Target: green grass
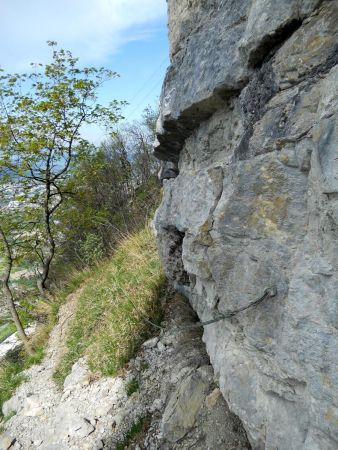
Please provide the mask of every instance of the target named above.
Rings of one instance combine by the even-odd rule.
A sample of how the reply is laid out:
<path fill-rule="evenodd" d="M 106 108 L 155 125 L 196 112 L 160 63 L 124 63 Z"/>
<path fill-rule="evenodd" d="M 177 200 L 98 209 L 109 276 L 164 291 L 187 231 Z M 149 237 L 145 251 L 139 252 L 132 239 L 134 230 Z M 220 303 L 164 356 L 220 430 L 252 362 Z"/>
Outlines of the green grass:
<path fill-rule="evenodd" d="M 104 375 L 115 375 L 135 354 L 144 340 L 156 330 L 150 325 L 147 319 L 157 323 L 161 320 L 161 300 L 166 292 L 166 282 L 162 271 L 153 236 L 148 228 L 122 241 L 111 260 L 106 261 L 92 269 L 92 275 L 84 287 L 78 300 L 76 313 L 68 331 L 68 335 L 66 344 L 67 350 L 55 373 L 54 378 L 58 385 L 62 386 L 64 379 L 70 372 L 72 366 L 81 356 L 86 355 L 90 369 L 94 372 L 98 372 Z"/>
<path fill-rule="evenodd" d="M 149 363 L 146 361 L 141 361 L 141 365 L 140 367 L 142 372 L 146 370 L 150 367 Z"/>
<path fill-rule="evenodd" d="M 7 323 L 7 324 L 0 328 L 0 343 L 2 342 L 8 337 L 13 334 L 16 330 L 15 324 L 13 323 Z"/>
<path fill-rule="evenodd" d="M 129 381 L 126 386 L 126 392 L 128 397 L 132 396 L 131 395 L 139 390 L 139 382 L 135 379 L 133 379 Z"/>
<path fill-rule="evenodd" d="M 70 275 L 67 276 L 62 284 L 62 287 L 53 295 L 56 297 L 58 305 L 57 310 L 58 310 L 60 305 L 64 303 L 68 296 L 76 291 L 82 284 L 88 280 L 92 273 L 92 268 L 86 268 L 80 271 L 72 270 Z"/>
<path fill-rule="evenodd" d="M 20 362 L 2 360 L 0 367 L 0 406 L 1 410 L 0 413 L 0 417 L 2 417 L 2 407 L 3 403 L 9 399 L 12 395 L 15 390 L 22 382 L 26 380 L 26 377 L 21 373 L 24 369 L 24 365 Z"/>
<path fill-rule="evenodd" d="M 142 417 L 137 420 L 126 435 L 123 441 L 116 446 L 116 450 L 123 450 L 127 449 L 148 426 L 149 426 L 150 422 L 150 417 L 146 416 L 147 417 Z"/>
<path fill-rule="evenodd" d="M 156 331 L 145 319 L 146 318 L 158 324 L 162 318 L 161 302 L 167 291 L 166 281 L 162 272 L 153 237 L 149 229 L 145 229 L 122 242 L 112 259 L 84 271 L 72 273 L 68 280 L 49 304 L 43 302 L 39 304 L 40 314 L 46 317 L 45 324 L 39 327 L 31 340 L 32 354 L 28 355 L 24 350 L 1 361 L 0 366 L 0 418 L 2 414 L 2 404 L 13 395 L 15 390 L 26 378 L 21 372 L 34 364 L 41 363 L 50 332 L 56 324 L 59 307 L 72 292 L 83 286 L 78 302 L 76 313 L 70 327 L 66 344 L 67 350 L 54 375 L 56 382 L 62 385 L 72 366 L 81 356 L 87 355 L 90 370 L 107 375 L 113 375 L 135 355 L 143 341 Z"/>
<path fill-rule="evenodd" d="M 11 411 L 10 413 L 5 416 L 4 415 L 3 421 L 4 423 L 8 421 L 18 413 L 15 411 Z"/>
<path fill-rule="evenodd" d="M 37 364 L 41 362 L 44 356 L 45 345 L 48 339 L 49 333 L 52 328 L 51 323 L 47 323 L 39 328 L 31 340 L 31 346 L 32 350 L 31 354 L 27 354 L 24 349 L 18 351 L 10 354 L 7 357 L 0 361 L 0 417 L 3 417 L 2 410 L 3 403 L 11 397 L 18 386 L 28 378 L 21 372 L 26 369 L 27 369 L 34 364 Z"/>

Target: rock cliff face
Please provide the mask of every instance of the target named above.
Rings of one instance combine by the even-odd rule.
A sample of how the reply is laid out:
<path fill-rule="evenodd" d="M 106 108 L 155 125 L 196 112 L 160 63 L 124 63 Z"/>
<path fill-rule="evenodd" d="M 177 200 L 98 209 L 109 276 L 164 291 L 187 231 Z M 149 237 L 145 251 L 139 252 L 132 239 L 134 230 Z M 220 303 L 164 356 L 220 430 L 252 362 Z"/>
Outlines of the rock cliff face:
<path fill-rule="evenodd" d="M 156 155 L 164 161 L 164 197 L 155 219 L 159 247 L 167 273 L 179 290 L 187 295 L 202 321 L 215 318 L 221 314 L 243 307 L 261 296 L 267 287 L 275 286 L 278 294 L 237 315 L 205 327 L 204 339 L 223 394 L 233 412 L 242 419 L 254 449 L 307 450 L 332 450 L 338 447 L 338 367 L 337 362 L 338 330 L 338 1 L 311 0 L 168 0 L 171 62 L 162 91 Z"/>

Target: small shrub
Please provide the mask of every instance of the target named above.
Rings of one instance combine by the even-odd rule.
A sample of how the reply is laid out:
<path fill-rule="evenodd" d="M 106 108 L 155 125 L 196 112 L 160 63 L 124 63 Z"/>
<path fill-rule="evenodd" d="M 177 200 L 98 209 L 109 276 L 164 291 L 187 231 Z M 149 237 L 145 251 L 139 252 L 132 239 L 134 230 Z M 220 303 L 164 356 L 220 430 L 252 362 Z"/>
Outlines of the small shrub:
<path fill-rule="evenodd" d="M 150 366 L 150 365 L 147 361 L 143 361 L 142 360 L 141 365 L 140 367 L 142 372 L 147 370 Z"/>
<path fill-rule="evenodd" d="M 139 384 L 138 380 L 134 379 L 133 379 L 127 383 L 126 388 L 126 392 L 128 397 L 132 396 L 131 395 L 139 390 Z"/>
<path fill-rule="evenodd" d="M 151 417 L 148 416 L 144 417 L 140 417 L 133 425 L 129 431 L 126 435 L 124 440 L 116 446 L 116 450 L 124 450 L 126 449 L 139 437 L 142 432 L 146 431 L 150 424 L 150 418 Z"/>

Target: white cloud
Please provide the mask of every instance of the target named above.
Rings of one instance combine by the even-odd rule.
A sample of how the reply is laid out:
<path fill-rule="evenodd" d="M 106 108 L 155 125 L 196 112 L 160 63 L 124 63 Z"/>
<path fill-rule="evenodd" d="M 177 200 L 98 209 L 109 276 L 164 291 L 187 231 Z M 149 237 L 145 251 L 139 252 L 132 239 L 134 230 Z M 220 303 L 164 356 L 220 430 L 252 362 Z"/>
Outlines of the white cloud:
<path fill-rule="evenodd" d="M 152 26 L 156 28 L 156 21 L 165 16 L 166 10 L 166 0 L 1 0 L 0 41 L 0 65 L 9 71 L 25 69 L 30 62 L 39 62 L 44 60 L 49 52 L 45 43 L 48 40 L 55 40 L 64 48 L 69 49 L 84 62 L 93 63 L 103 63 L 125 43 L 132 40 L 145 38 Z"/>

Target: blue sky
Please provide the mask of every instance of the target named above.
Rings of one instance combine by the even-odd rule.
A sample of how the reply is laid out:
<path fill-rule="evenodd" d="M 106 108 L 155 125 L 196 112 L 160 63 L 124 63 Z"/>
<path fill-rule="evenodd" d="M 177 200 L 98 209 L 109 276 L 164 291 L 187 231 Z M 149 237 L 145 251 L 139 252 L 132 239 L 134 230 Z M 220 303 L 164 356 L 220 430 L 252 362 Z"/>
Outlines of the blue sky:
<path fill-rule="evenodd" d="M 102 65 L 118 72 L 122 76 L 110 82 L 101 90 L 100 99 L 102 103 L 115 99 L 127 101 L 131 104 L 122 111 L 127 120 L 134 120 L 139 118 L 144 108 L 149 104 L 154 105 L 159 95 L 166 68 L 169 64 L 167 35 L 166 0 L 13 0 L 1 0 L 0 53 L 0 66 L 9 72 L 28 70 L 30 62 L 47 62 L 50 50 L 46 44 L 47 40 L 56 40 L 60 47 L 70 50 L 86 65 Z M 86 136 L 96 144 L 103 136 L 103 131 L 93 127 L 85 130 Z"/>

